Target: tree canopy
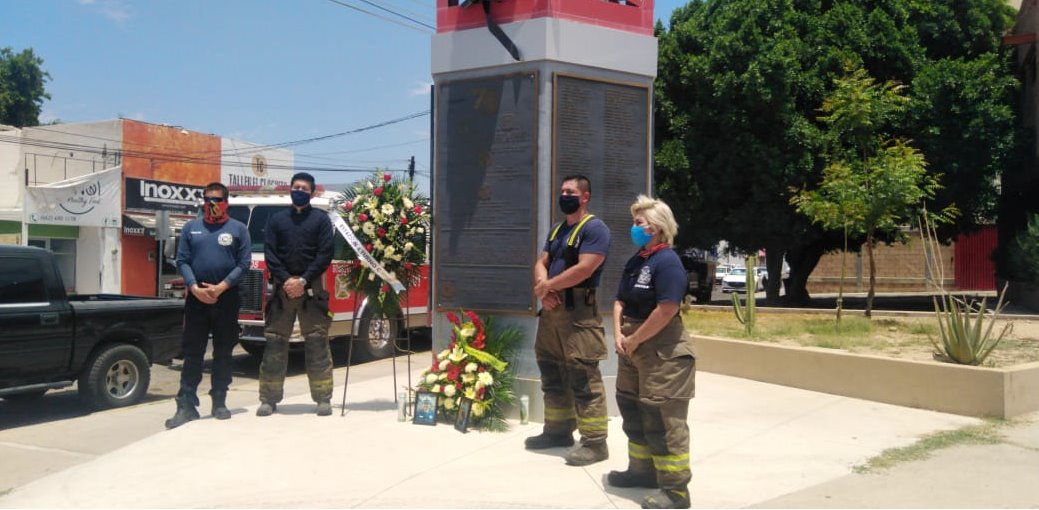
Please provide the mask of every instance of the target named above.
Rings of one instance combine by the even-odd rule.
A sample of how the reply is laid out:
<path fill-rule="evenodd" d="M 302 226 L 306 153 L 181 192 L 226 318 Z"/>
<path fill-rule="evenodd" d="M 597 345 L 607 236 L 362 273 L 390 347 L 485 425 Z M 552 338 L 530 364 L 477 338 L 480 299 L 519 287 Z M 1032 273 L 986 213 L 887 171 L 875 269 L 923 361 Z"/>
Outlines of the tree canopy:
<path fill-rule="evenodd" d="M 744 253 L 765 249 L 770 274 L 779 274 L 784 255 L 792 268 L 786 295 L 795 302 L 809 298 L 804 285 L 822 254 L 842 246 L 841 232 L 811 222 L 789 202 L 796 190 L 816 187 L 823 177 L 827 136 L 819 113 L 824 101 L 848 67 L 864 69 L 873 79 L 905 84 L 909 101 L 892 122 L 892 136 L 912 141 L 930 164 L 928 170 L 956 181 L 934 198 L 933 211 L 955 202 L 962 213 L 954 228 L 963 231 L 991 218 L 995 199 L 993 180 L 1007 163 L 1016 142 L 1010 98 L 1016 84 L 1011 74 L 1008 55 L 1000 52 L 1000 37 L 1013 21 L 1013 10 L 1001 0 L 958 0 L 937 3 L 914 0 L 695 0 L 675 10 L 667 27 L 657 24 L 660 49 L 656 90 L 656 179 L 659 195 L 672 206 L 681 224 L 679 245 L 710 246 L 723 239 Z M 770 299 L 778 298 L 780 279 L 770 279 L 766 289 Z"/>
<path fill-rule="evenodd" d="M 0 48 L 0 124 L 5 124 L 22 127 L 39 125 L 39 117 L 43 102 L 50 97 L 45 88 L 46 81 L 50 79 L 50 75 L 42 68 L 43 60 L 34 54 L 31 47 L 16 54 L 10 47 Z"/>

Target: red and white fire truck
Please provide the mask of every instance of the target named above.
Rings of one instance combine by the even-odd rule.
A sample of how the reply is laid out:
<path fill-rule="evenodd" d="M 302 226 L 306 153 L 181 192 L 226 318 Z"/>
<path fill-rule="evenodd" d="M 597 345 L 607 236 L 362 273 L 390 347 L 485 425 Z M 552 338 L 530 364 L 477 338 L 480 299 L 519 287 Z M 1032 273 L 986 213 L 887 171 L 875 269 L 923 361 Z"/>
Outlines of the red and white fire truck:
<path fill-rule="evenodd" d="M 422 267 L 422 278 L 419 285 L 407 290 L 402 299 L 402 314 L 397 317 L 376 316 L 367 299 L 347 290 L 339 274 L 344 261 L 334 260 L 322 277 L 330 296 L 330 308 L 333 318 L 329 331 L 329 339 L 344 341 L 352 338 L 359 341 L 354 347 L 354 355 L 364 359 L 376 359 L 390 356 L 394 351 L 394 340 L 404 338 L 408 329 L 428 334 L 430 323 L 428 265 Z M 240 343 L 248 353 L 261 356 L 265 344 L 264 329 L 264 316 L 267 300 L 273 289 L 264 260 L 265 229 L 270 215 L 291 206 L 289 186 L 265 187 L 243 186 L 230 188 L 229 214 L 248 226 L 252 244 L 252 261 L 250 269 L 240 282 L 241 305 L 239 323 L 241 330 Z M 325 192 L 319 185 L 318 190 L 311 202 L 313 207 L 326 211 L 330 209 L 334 194 Z M 298 322 L 290 340 L 290 347 L 303 347 Z M 335 254 L 342 253 L 345 242 L 337 232 Z M 354 320 L 355 309 L 359 320 Z"/>

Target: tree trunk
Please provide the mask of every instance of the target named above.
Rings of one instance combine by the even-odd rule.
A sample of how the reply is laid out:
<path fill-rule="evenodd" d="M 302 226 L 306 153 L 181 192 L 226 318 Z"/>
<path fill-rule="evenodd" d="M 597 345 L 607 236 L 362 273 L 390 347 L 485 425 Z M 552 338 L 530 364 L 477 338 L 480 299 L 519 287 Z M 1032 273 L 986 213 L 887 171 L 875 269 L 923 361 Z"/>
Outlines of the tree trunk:
<path fill-rule="evenodd" d="M 871 315 L 873 300 L 875 293 L 875 284 L 876 280 L 875 273 L 874 246 L 874 239 L 873 234 L 868 234 L 866 241 L 866 247 L 868 256 L 869 268 L 869 286 L 866 303 L 865 316 L 871 319 Z"/>
<path fill-rule="evenodd" d="M 775 305 L 779 303 L 782 280 L 782 267 L 785 253 L 781 247 L 766 247 L 766 266 L 768 274 L 768 279 L 765 284 L 766 298 L 766 302 L 771 305 Z"/>
<path fill-rule="evenodd" d="M 836 328 L 839 332 L 840 328 L 843 308 L 843 295 L 845 276 L 845 271 L 846 257 L 848 250 L 848 229 L 846 224 L 843 231 L 844 242 L 841 259 L 841 267 L 838 296 L 836 303 Z"/>
<path fill-rule="evenodd" d="M 808 278 L 816 266 L 824 252 L 823 243 L 819 242 L 791 249 L 786 252 L 786 259 L 790 267 L 790 276 L 786 284 L 785 304 L 789 306 L 805 306 L 809 304 L 811 299 L 806 287 Z"/>

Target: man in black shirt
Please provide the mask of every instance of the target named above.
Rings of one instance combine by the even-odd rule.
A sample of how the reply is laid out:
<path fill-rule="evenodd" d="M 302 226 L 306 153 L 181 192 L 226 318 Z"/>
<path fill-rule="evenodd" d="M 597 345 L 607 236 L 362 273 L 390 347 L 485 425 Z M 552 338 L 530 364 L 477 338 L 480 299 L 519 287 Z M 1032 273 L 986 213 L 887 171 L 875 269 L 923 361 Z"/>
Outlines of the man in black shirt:
<path fill-rule="evenodd" d="M 259 375 L 259 392 L 261 404 L 257 411 L 257 416 L 268 416 L 276 410 L 276 404 L 282 400 L 287 361 L 289 339 L 297 316 L 305 343 L 306 367 L 312 398 L 318 404 L 317 415 L 330 416 L 333 384 L 331 355 L 328 340 L 328 330 L 331 320 L 329 308 L 329 294 L 324 288 L 322 277 L 332 260 L 334 244 L 331 222 L 324 212 L 311 207 L 310 202 L 315 190 L 314 177 L 307 173 L 296 173 L 291 180 L 292 207 L 270 216 L 265 235 L 265 260 L 275 289 L 266 309 L 266 347 Z"/>

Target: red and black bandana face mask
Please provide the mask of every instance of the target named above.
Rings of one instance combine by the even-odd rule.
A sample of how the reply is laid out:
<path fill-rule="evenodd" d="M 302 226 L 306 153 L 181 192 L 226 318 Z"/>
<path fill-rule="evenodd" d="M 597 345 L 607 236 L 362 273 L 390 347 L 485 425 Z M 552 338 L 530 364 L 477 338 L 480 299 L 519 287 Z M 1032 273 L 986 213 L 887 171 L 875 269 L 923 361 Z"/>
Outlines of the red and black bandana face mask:
<path fill-rule="evenodd" d="M 203 207 L 204 219 L 205 223 L 218 224 L 225 223 L 229 218 L 227 212 L 229 203 L 225 199 L 217 197 L 213 198 L 208 197 L 204 199 Z"/>

